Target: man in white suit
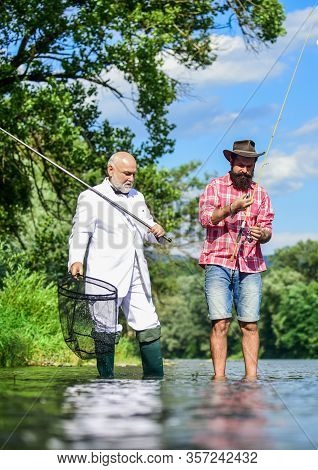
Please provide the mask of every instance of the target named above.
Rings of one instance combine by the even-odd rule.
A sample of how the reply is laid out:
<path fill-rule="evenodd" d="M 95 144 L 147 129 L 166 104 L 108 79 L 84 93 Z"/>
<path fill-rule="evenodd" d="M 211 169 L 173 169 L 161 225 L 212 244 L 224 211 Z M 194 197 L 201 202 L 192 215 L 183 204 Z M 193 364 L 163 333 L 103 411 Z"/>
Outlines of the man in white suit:
<path fill-rule="evenodd" d="M 118 306 L 122 307 L 129 326 L 133 328 L 139 341 L 144 377 L 163 377 L 163 368 L 160 341 L 160 323 L 152 299 L 149 272 L 143 249 L 145 241 L 157 243 L 165 233 L 164 229 L 153 220 L 142 194 L 133 188 L 137 167 L 135 158 L 127 152 L 116 152 L 109 160 L 107 167 L 108 175 L 100 185 L 94 186 L 97 190 L 147 223 L 150 229 L 115 207 L 90 190 L 83 191 L 78 198 L 77 210 L 73 220 L 73 226 L 69 241 L 69 269 L 73 276 L 84 273 L 84 261 L 86 257 L 86 275 L 105 281 L 115 286 L 118 291 Z M 100 376 L 104 378 L 112 378 L 114 365 L 114 347 L 96 347 L 97 366 Z M 102 338 L 107 339 L 109 331 L 101 318 L 96 315 L 94 337 L 96 345 L 105 343 Z M 121 325 L 116 325 L 116 331 L 121 332 Z"/>

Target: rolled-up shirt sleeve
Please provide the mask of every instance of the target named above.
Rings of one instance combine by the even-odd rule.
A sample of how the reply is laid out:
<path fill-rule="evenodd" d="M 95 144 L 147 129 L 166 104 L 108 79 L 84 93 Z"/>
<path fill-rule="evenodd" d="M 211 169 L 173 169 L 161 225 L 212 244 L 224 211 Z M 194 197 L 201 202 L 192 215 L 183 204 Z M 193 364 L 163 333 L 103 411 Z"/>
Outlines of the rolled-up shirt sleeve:
<path fill-rule="evenodd" d="M 213 225 L 211 219 L 214 210 L 220 207 L 220 203 L 218 193 L 217 195 L 217 190 L 216 186 L 213 181 L 206 186 L 204 193 L 200 196 L 199 203 L 199 221 L 203 227 L 208 227 Z"/>
<path fill-rule="evenodd" d="M 85 255 L 90 239 L 94 232 L 96 221 L 94 207 L 91 196 L 86 192 L 81 193 L 78 199 L 76 212 L 73 218 L 73 222 L 71 234 L 69 238 L 69 256 L 68 269 L 76 262 L 84 262 Z"/>
<path fill-rule="evenodd" d="M 272 234 L 272 224 L 274 217 L 274 213 L 272 205 L 269 197 L 267 193 L 265 193 L 263 197 L 258 216 L 257 217 L 257 222 L 261 227 L 266 229 L 267 230 Z"/>

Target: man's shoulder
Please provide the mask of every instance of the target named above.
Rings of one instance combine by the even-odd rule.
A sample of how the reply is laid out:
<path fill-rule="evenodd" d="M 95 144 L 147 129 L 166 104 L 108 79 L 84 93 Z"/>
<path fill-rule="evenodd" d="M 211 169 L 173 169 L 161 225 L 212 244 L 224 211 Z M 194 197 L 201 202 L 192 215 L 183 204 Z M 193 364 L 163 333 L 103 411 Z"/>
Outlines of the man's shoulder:
<path fill-rule="evenodd" d="M 214 186 L 223 185 L 228 185 L 230 181 L 229 173 L 226 174 L 222 176 L 217 176 L 212 178 L 209 182 L 207 186 Z"/>
<path fill-rule="evenodd" d="M 144 195 L 141 192 L 134 188 L 132 188 L 129 192 L 129 193 L 128 197 L 131 198 L 136 201 L 145 201 Z"/>
<path fill-rule="evenodd" d="M 256 186 L 256 190 L 264 196 L 270 197 L 269 196 L 269 195 L 267 191 L 266 191 L 264 187 L 253 181 L 254 189 Z"/>
<path fill-rule="evenodd" d="M 137 190 L 138 189 L 132 188 L 129 192 L 129 197 L 143 197 L 142 193 Z"/>
<path fill-rule="evenodd" d="M 108 192 L 110 188 L 109 185 L 105 179 L 104 181 L 87 189 L 83 191 L 79 194 L 79 198 L 82 200 L 90 199 L 94 199 L 100 197 L 95 193 L 98 192 L 104 194 Z"/>

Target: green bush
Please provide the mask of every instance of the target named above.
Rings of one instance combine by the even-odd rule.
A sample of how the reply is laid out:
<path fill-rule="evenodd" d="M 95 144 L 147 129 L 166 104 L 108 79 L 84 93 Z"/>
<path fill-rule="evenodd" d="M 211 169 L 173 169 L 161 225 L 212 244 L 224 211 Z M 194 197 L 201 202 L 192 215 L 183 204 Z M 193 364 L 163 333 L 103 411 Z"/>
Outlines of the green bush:
<path fill-rule="evenodd" d="M 42 273 L 31 272 L 21 262 L 21 256 L 7 252 L 7 259 L 4 255 L 1 260 L 2 271 L 0 297 L 0 367 L 8 367 L 23 366 L 31 364 L 41 365 L 48 364 L 73 364 L 80 365 L 88 363 L 77 358 L 65 344 L 60 326 L 58 309 L 57 286 L 53 283 L 48 283 L 46 275 Z M 116 349 L 116 363 L 136 364 L 140 362 L 138 344 L 135 338 L 128 335 L 122 337 Z"/>
<path fill-rule="evenodd" d="M 119 364 L 139 364 L 141 363 L 138 344 L 137 340 L 133 337 L 129 336 L 122 336 L 116 348 L 115 358 L 115 362 Z"/>
<path fill-rule="evenodd" d="M 0 293 L 0 366 L 10 366 L 25 365 L 31 363 L 48 363 L 48 357 L 50 363 L 65 361 L 70 363 L 72 354 L 64 343 L 60 327 L 58 313 L 56 287 L 53 283 L 46 285 L 46 278 L 44 274 L 32 273 L 20 266 L 13 274 L 7 276 L 2 280 L 3 284 Z"/>

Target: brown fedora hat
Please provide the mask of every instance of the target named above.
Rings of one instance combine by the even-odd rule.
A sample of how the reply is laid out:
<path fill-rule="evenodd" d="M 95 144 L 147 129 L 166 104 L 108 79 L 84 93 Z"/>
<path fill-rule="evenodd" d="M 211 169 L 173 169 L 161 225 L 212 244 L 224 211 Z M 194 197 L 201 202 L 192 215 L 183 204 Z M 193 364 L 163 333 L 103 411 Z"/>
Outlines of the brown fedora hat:
<path fill-rule="evenodd" d="M 223 150 L 224 155 L 230 162 L 230 158 L 234 156 L 239 156 L 255 158 L 265 154 L 265 152 L 259 153 L 256 152 L 255 147 L 255 142 L 251 140 L 243 140 L 239 141 L 235 141 L 233 145 L 233 150 Z"/>

